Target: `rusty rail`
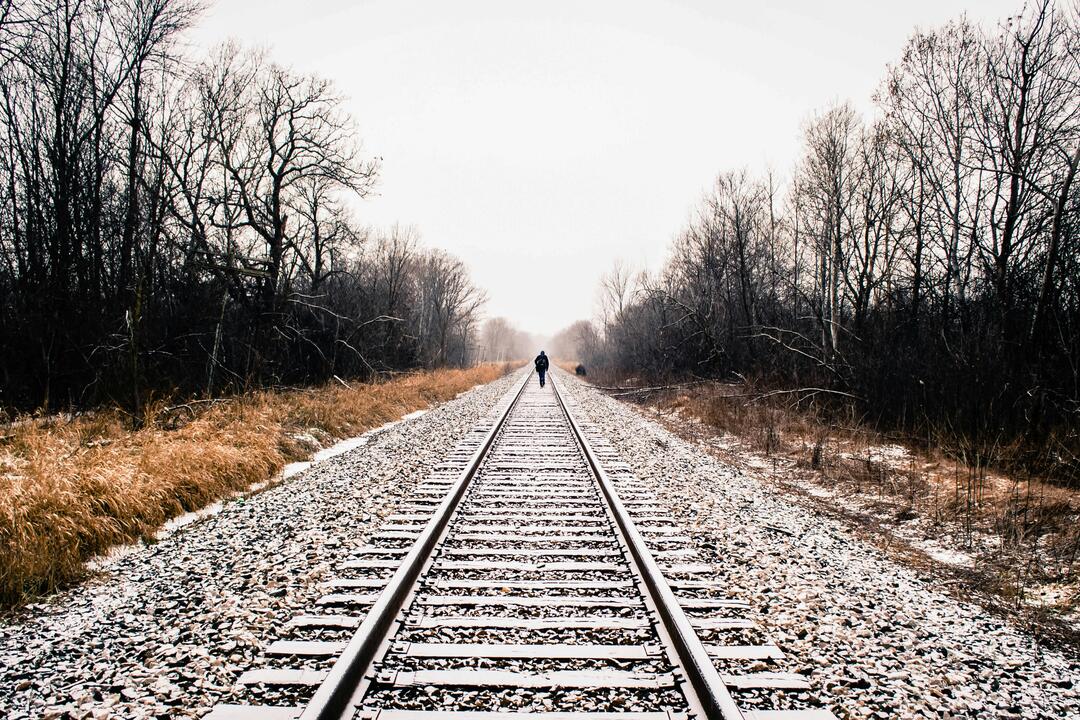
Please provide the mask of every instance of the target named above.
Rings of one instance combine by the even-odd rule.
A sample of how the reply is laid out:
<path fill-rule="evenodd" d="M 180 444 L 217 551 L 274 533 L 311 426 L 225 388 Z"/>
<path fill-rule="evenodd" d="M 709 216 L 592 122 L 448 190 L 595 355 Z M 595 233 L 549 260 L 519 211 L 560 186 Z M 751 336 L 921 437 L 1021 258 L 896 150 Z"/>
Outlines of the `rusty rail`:
<path fill-rule="evenodd" d="M 443 501 L 438 507 L 365 618 L 300 716 L 301 720 L 329 720 L 348 716 L 349 704 L 363 677 L 369 673 L 373 661 L 391 633 L 403 607 L 448 525 L 475 474 L 531 378 L 531 372 L 522 381 L 513 399 L 500 414 Z"/>
<path fill-rule="evenodd" d="M 808 689 L 805 679 L 793 674 L 720 675 L 713 659 L 754 660 L 783 657 L 776 645 L 702 645 L 696 627 L 749 627 L 753 624 L 709 625 L 709 618 L 690 618 L 685 611 L 748 607 L 730 598 L 678 597 L 645 536 L 678 532 L 672 527 L 636 526 L 634 513 L 655 522 L 662 511 L 635 509 L 652 502 L 641 498 L 642 489 L 622 484 L 617 464 L 605 469 L 603 438 L 597 451 L 550 373 L 551 397 L 537 403 L 539 389 L 526 393 L 534 374 L 527 373 L 488 428 L 477 426 L 436 483 L 414 490 L 424 514 L 399 514 L 396 525 L 385 526 L 394 547 L 367 548 L 383 558 L 349 560 L 344 567 L 394 571 L 388 579 L 350 578 L 337 585 L 344 591 L 323 598 L 329 602 L 370 606 L 365 616 L 303 616 L 314 626 L 353 630 L 348 640 L 278 640 L 268 653 L 336 658 L 329 670 L 296 669 L 252 671 L 251 683 L 301 684 L 315 687 L 313 696 L 301 707 L 219 705 L 205 720 L 501 720 L 496 713 L 435 706 L 418 710 L 362 710 L 369 690 L 433 685 L 460 687 L 677 688 L 685 701 L 657 712 L 537 713 L 538 720 L 779 720 L 836 720 L 828 710 L 740 711 L 729 688 Z M 420 627 L 649 632 L 656 640 L 651 644 L 624 644 L 498 643 L 413 641 L 408 629 Z M 547 670 L 532 674 L 490 668 L 426 669 L 385 663 L 390 656 L 418 658 L 557 659 L 664 660 L 663 667 L 638 674 L 631 671 Z M 425 606 L 529 606 L 643 608 L 643 614 L 624 616 L 600 613 L 524 618 L 489 613 L 455 616 L 424 616 Z M 549 574 L 544 580 L 468 575 L 440 579 L 439 572 L 487 572 L 491 567 L 512 572 Z M 552 474 L 571 473 L 574 478 L 546 481 L 542 496 L 528 489 L 530 462 Z M 560 581 L 558 572 L 619 572 L 617 577 L 588 575 Z M 536 442 L 537 423 L 556 439 L 550 446 Z M 489 455 L 494 463 L 493 477 L 478 472 Z M 558 594 L 560 587 L 612 593 Z M 508 720 L 527 720 L 528 712 L 504 714 Z M 513 532 L 496 523 L 512 519 Z M 706 571 L 668 568 L 670 572 L 693 573 Z M 454 596 L 450 587 L 474 591 Z M 549 594 L 510 593 L 510 588 Z M 432 582 L 447 584 L 432 593 Z M 690 543 L 682 536 L 669 542 Z M 635 587 L 625 595 L 616 589 Z"/>
<path fill-rule="evenodd" d="M 556 383 L 552 382 L 555 396 L 574 434 L 593 473 L 598 481 L 611 513 L 633 558 L 636 571 L 643 579 L 652 601 L 663 622 L 696 697 L 688 698 L 691 704 L 697 704 L 707 718 L 719 720 L 742 720 L 743 716 L 723 681 L 652 554 L 619 497 L 612 481 L 593 449 L 587 437 L 564 401 Z"/>

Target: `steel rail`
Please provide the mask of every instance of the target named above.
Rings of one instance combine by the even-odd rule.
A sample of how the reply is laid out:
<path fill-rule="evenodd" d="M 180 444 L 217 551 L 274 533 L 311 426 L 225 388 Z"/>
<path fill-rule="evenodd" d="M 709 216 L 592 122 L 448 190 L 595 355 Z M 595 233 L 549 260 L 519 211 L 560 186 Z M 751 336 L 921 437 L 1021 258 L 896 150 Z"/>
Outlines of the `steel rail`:
<path fill-rule="evenodd" d="M 497 419 L 454 483 L 385 587 L 313 696 L 299 716 L 299 720 L 335 720 L 353 715 L 349 706 L 359 683 L 370 671 L 373 662 L 390 634 L 406 600 L 412 592 L 449 522 L 477 471 L 534 374 L 531 370 L 522 381 L 511 401 Z"/>
<path fill-rule="evenodd" d="M 710 720 L 743 720 L 744 716 L 736 704 L 656 561 L 619 497 L 613 481 L 603 467 L 582 429 L 564 401 L 553 376 L 549 373 L 548 380 L 552 385 L 555 396 L 598 482 L 619 527 L 624 536 L 634 561 L 676 651 L 699 705 Z"/>

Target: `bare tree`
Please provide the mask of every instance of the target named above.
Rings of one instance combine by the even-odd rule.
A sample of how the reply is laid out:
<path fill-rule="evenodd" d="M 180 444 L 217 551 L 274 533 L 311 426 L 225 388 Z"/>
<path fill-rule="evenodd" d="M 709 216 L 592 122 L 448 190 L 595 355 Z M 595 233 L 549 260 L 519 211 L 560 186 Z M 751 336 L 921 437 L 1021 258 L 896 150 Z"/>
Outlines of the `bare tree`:
<path fill-rule="evenodd" d="M 1050 187 L 1055 175 L 1069 177 L 1057 169 L 1069 162 L 1060 149 L 1076 136 L 1078 107 L 1075 83 L 1068 73 L 1075 66 L 1067 47 L 1069 33 L 1066 19 L 1047 0 L 1043 0 L 1021 16 L 1008 22 L 999 34 L 986 39 L 985 92 L 979 104 L 980 121 L 976 126 L 976 138 L 982 153 L 980 170 L 986 177 L 990 189 L 986 197 L 987 233 L 979 237 L 979 249 L 989 266 L 1001 318 L 1001 334 L 1007 342 L 1015 341 L 1019 329 L 1015 311 L 1015 287 L 1017 266 L 1026 262 L 1045 222 L 1046 204 L 1057 200 Z"/>
<path fill-rule="evenodd" d="M 176 40 L 198 15 L 198 0 L 123 0 L 107 3 L 0 0 L 0 337 L 1 403 L 30 408 L 121 400 L 138 424 L 145 389 L 208 393 L 255 384 L 320 381 L 334 374 L 366 376 L 388 369 L 472 360 L 481 295 L 458 260 L 423 250 L 411 229 L 370 232 L 355 221 L 354 204 L 374 187 L 380 160 L 363 154 L 353 122 L 328 81 L 277 65 L 266 56 L 226 44 L 202 59 L 184 57 Z"/>
<path fill-rule="evenodd" d="M 891 429 L 950 436 L 966 455 L 984 459 L 1005 446 L 1019 449 L 1017 463 L 1052 457 L 1080 473 L 1079 447 L 1071 430 L 1080 396 L 1080 192 L 1075 181 L 1080 160 L 1080 73 L 1077 8 L 1070 15 L 1041 0 L 995 29 L 982 29 L 962 19 L 913 35 L 876 96 L 883 118 L 865 125 L 847 103 L 833 103 L 806 123 L 802 157 L 780 202 L 771 174 L 761 183 L 744 171 L 724 173 L 672 244 L 666 265 L 657 273 L 637 278 L 627 294 L 629 275 L 616 272 L 601 281 L 603 331 L 596 360 L 614 372 L 754 377 L 768 383 L 824 388 Z"/>
<path fill-rule="evenodd" d="M 804 202 L 808 210 L 807 219 L 817 243 L 818 267 L 818 320 L 821 328 L 824 359 L 831 363 L 836 362 L 840 350 L 844 316 L 842 288 L 853 237 L 856 232 L 853 199 L 856 193 L 859 122 L 850 104 L 841 104 L 830 108 L 810 121 L 805 130 L 806 154 L 800 169 L 803 179 L 800 188 L 805 194 Z"/>
<path fill-rule="evenodd" d="M 600 284 L 600 291 L 599 302 L 602 316 L 606 324 L 616 321 L 630 300 L 633 292 L 632 285 L 632 273 L 627 263 L 616 261 L 609 272 L 602 277 Z"/>
<path fill-rule="evenodd" d="M 515 360 L 522 360 L 532 357 L 536 350 L 536 342 L 530 335 L 514 327 L 509 320 L 503 317 L 488 318 L 484 323 L 481 332 L 482 359 L 489 361 L 500 362 Z"/>
<path fill-rule="evenodd" d="M 479 312 L 486 301 L 486 295 L 472 284 L 464 264 L 459 260 L 441 251 L 428 252 L 421 260 L 418 273 L 420 300 L 418 310 L 420 318 L 419 339 L 428 365 L 467 364 L 473 351 L 472 334 L 479 317 Z"/>
<path fill-rule="evenodd" d="M 980 182 L 970 157 L 975 153 L 972 143 L 978 110 L 973 100 L 977 96 L 980 71 L 980 40 L 977 29 L 962 19 L 931 33 L 917 32 L 909 41 L 900 64 L 890 69 L 879 101 L 884 105 L 893 138 L 917 176 L 907 208 L 917 243 L 911 256 L 915 271 L 912 292 L 915 300 L 921 302 L 924 289 L 937 289 L 946 317 L 955 303 L 965 303 L 973 238 L 978 231 Z M 928 270 L 927 252 L 933 252 L 933 262 L 941 270 Z"/>

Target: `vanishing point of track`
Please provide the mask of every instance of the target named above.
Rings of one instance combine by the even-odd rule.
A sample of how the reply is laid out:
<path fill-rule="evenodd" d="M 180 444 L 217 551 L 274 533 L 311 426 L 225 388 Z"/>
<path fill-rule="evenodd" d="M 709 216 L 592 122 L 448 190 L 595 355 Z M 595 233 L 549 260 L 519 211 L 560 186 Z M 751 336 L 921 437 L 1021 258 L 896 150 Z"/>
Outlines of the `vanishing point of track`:
<path fill-rule="evenodd" d="M 764 720 L 827 720 L 834 716 L 822 709 L 769 707 L 786 693 L 803 693 L 809 686 L 801 675 L 760 670 L 784 655 L 772 642 L 744 640 L 755 624 L 739 615 L 748 608 L 709 578 L 710 566 L 693 562 L 692 544 L 605 442 L 576 419 L 554 380 L 541 389 L 531 373 L 508 396 L 408 498 L 376 535 L 347 562 L 314 613 L 294 617 L 284 637 L 267 647 L 268 665 L 245 673 L 239 683 L 250 689 L 251 705 L 218 705 L 207 717 L 213 720 L 492 720 L 670 720 L 677 717 Z M 752 710 L 737 701 L 743 693 L 759 693 Z"/>

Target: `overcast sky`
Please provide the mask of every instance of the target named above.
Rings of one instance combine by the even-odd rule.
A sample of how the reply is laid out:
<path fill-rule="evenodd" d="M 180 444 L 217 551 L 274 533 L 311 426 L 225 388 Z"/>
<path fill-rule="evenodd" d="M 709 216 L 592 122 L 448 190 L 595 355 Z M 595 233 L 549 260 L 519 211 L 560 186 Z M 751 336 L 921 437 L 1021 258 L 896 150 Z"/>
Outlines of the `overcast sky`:
<path fill-rule="evenodd" d="M 353 0 L 209 0 L 212 4 L 191 39 L 198 46 L 211 46 L 229 38 L 268 49 L 273 60 L 333 79 L 358 123 L 366 151 L 385 159 L 377 196 L 359 203 L 358 216 L 366 223 L 383 227 L 397 222 L 416 225 L 426 242 L 461 256 L 490 297 L 486 314 L 506 316 L 521 329 L 546 334 L 594 313 L 597 280 L 619 258 L 637 267 L 659 268 L 671 238 L 686 222 L 691 208 L 718 172 L 743 167 L 787 176 L 798 154 L 800 127 L 810 113 L 836 99 L 850 99 L 867 114 L 875 87 L 915 26 L 932 27 L 966 11 L 971 19 L 995 21 L 1019 9 L 1021 0 L 969 0 L 713 2 L 573 2 Z"/>

